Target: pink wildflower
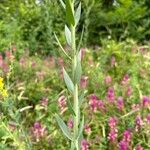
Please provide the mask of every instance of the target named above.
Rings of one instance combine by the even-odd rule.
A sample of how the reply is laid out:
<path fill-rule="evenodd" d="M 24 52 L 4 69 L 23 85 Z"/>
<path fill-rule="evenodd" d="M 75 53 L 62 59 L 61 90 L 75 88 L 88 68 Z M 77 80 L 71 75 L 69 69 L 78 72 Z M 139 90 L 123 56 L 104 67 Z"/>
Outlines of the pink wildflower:
<path fill-rule="evenodd" d="M 115 99 L 115 95 L 114 88 L 109 88 L 107 92 L 107 98 L 110 103 L 113 103 Z"/>
<path fill-rule="evenodd" d="M 132 107 L 133 111 L 134 110 L 140 109 L 140 105 L 138 104 L 133 104 Z"/>
<path fill-rule="evenodd" d="M 58 105 L 60 109 L 62 115 L 67 109 L 66 97 L 63 95 L 59 97 L 58 100 Z"/>
<path fill-rule="evenodd" d="M 91 110 L 95 112 L 97 109 L 97 98 L 95 94 L 94 94 L 90 96 L 89 104 L 91 109 L 93 109 Z"/>
<path fill-rule="evenodd" d="M 42 127 L 42 126 L 39 122 L 35 122 L 34 125 L 31 130 L 32 136 L 36 139 L 37 143 L 40 139 L 41 138 L 45 136 L 46 134 L 46 128 Z"/>
<path fill-rule="evenodd" d="M 127 74 L 125 74 L 121 82 L 122 85 L 123 83 L 123 85 L 127 83 L 129 79 L 129 75 Z"/>
<path fill-rule="evenodd" d="M 119 110 L 123 110 L 124 106 L 124 102 L 122 97 L 118 97 L 117 103 L 117 107 Z"/>
<path fill-rule="evenodd" d="M 88 134 L 92 133 L 91 132 L 91 129 L 89 125 L 87 123 L 84 127 L 84 131 Z"/>
<path fill-rule="evenodd" d="M 105 79 L 105 83 L 106 85 L 110 85 L 112 82 L 112 77 L 110 76 L 106 76 Z"/>
<path fill-rule="evenodd" d="M 86 88 L 88 83 L 87 84 L 88 78 L 87 76 L 82 76 L 80 82 L 80 86 L 83 90 L 84 89 Z"/>
<path fill-rule="evenodd" d="M 137 145 L 135 150 L 144 150 L 142 146 L 141 145 Z"/>
<path fill-rule="evenodd" d="M 9 71 L 9 64 L 5 62 L 3 62 L 3 68 L 2 68 L 4 73 L 8 73 Z"/>
<path fill-rule="evenodd" d="M 129 86 L 126 91 L 126 96 L 130 97 L 132 95 L 133 91 L 133 90 L 131 86 Z"/>
<path fill-rule="evenodd" d="M 138 131 L 139 131 L 143 124 L 143 121 L 140 115 L 139 114 L 136 118 L 135 123 L 135 130 Z"/>
<path fill-rule="evenodd" d="M 125 141 L 129 143 L 131 142 L 131 139 L 132 135 L 130 130 L 125 130 L 123 134 L 123 141 Z"/>
<path fill-rule="evenodd" d="M 147 96 L 143 96 L 142 101 L 142 106 L 147 107 L 150 105 L 150 98 Z"/>
<path fill-rule="evenodd" d="M 11 57 L 11 52 L 7 50 L 6 52 L 5 50 L 5 53 L 7 60 L 10 60 L 12 56 Z"/>
<path fill-rule="evenodd" d="M 3 57 L 0 53 L 0 66 L 2 69 L 3 63 Z"/>
<path fill-rule="evenodd" d="M 101 100 L 98 100 L 97 103 L 98 110 L 99 109 L 103 111 L 106 111 L 105 103 Z"/>
<path fill-rule="evenodd" d="M 122 141 L 119 142 L 119 150 L 128 150 L 128 145 L 129 147 L 128 142 L 122 140 Z"/>
<path fill-rule="evenodd" d="M 81 150 L 89 150 L 89 146 L 87 141 L 84 139 L 81 141 Z"/>
<path fill-rule="evenodd" d="M 113 143 L 114 142 L 115 142 L 118 136 L 118 131 L 115 127 L 115 129 L 111 129 L 108 135 L 108 137 L 109 141 Z"/>
<path fill-rule="evenodd" d="M 118 119 L 115 117 L 110 117 L 108 123 L 109 127 L 112 129 L 116 128 L 117 122 L 118 124 Z"/>
<path fill-rule="evenodd" d="M 43 80 L 46 74 L 46 71 L 45 73 L 42 69 L 41 71 L 36 72 L 36 76 L 40 79 L 38 80 Z"/>
<path fill-rule="evenodd" d="M 72 129 L 73 127 L 73 120 L 70 118 L 67 123 L 68 128 Z"/>

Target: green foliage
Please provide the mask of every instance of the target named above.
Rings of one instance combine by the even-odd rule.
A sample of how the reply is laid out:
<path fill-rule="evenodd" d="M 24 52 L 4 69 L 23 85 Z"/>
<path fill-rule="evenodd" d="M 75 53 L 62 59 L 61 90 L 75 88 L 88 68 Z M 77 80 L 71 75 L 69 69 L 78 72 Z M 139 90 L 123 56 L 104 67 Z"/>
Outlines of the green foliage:
<path fill-rule="evenodd" d="M 33 54 L 36 52 L 44 54 L 50 53 L 53 54 L 57 54 L 57 46 L 54 41 L 54 37 L 53 33 L 54 31 L 58 34 L 63 46 L 66 44 L 63 35 L 63 25 L 66 19 L 63 14 L 64 10 L 59 6 L 59 1 L 47 0 L 44 0 L 40 2 L 27 0 L 27 1 L 14 0 L 14 1 L 9 0 L 0 2 L 0 11 L 2 12 L 0 18 L 0 46 L 2 51 L 8 47 L 11 43 L 16 44 L 19 50 L 22 51 L 26 48 L 30 49 L 30 53 Z M 150 12 L 148 8 L 150 5 L 148 0 L 143 1 L 137 0 L 115 0 L 117 1 L 109 0 L 82 0 L 82 12 L 81 21 L 78 26 L 78 32 L 80 36 L 84 24 L 84 39 L 82 45 L 88 45 L 99 44 L 101 39 L 111 38 L 118 41 L 122 41 L 128 38 L 131 38 L 140 42 L 144 41 L 149 40 L 150 34 L 149 28 L 150 22 L 149 16 Z M 76 4 L 75 21 L 72 15 L 66 17 L 72 20 L 72 24 L 77 23 L 79 21 L 81 9 L 81 5 L 78 0 Z M 63 4 L 63 8 L 67 7 L 67 11 L 70 11 L 70 5 L 64 5 L 65 3 L 69 4 L 69 1 L 64 1 L 60 1 Z"/>

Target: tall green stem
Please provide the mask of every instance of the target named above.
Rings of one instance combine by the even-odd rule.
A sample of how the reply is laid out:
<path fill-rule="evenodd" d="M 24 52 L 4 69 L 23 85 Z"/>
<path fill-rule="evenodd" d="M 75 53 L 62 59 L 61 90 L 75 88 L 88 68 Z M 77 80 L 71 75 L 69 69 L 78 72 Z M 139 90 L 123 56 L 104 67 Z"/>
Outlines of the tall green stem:
<path fill-rule="evenodd" d="M 73 132 L 74 138 L 74 142 L 77 150 L 79 150 L 79 140 L 77 138 L 79 131 L 79 108 L 78 93 L 78 87 L 77 83 L 74 83 L 74 90 L 73 97 L 74 105 L 74 109 L 76 116 L 74 116 L 74 128 Z M 73 76 L 73 81 L 75 76 L 75 71 L 77 64 L 77 57 L 76 42 L 76 25 L 71 25 L 71 41 L 72 39 L 71 44 L 72 42 L 71 47 L 73 51 L 73 60 L 72 64 L 73 62 L 72 66 L 73 66 L 72 70 Z M 73 13 L 74 15 L 74 0 L 72 3 L 72 7 Z"/>

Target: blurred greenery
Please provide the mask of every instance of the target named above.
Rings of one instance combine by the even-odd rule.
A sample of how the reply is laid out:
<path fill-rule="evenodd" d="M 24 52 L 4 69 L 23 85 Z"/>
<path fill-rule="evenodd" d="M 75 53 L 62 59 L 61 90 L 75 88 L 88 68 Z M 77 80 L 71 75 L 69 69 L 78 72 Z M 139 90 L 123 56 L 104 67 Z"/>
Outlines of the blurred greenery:
<path fill-rule="evenodd" d="M 53 36 L 53 32 L 57 33 L 60 39 L 64 44 L 63 26 L 65 21 L 65 16 L 63 15 L 63 11 L 59 3 L 59 0 L 27 0 L 23 1 L 17 0 L 1 0 L 0 3 L 0 42 L 0 51 L 3 51 L 8 48 L 11 43 L 16 44 L 17 48 L 19 48 L 20 52 L 24 51 L 25 48 L 30 50 L 31 55 L 36 52 L 44 54 L 50 53 L 51 54 L 57 54 L 56 50 L 57 46 Z M 78 33 L 81 34 L 82 29 L 84 25 L 84 38 L 82 46 L 86 46 L 97 45 L 101 44 L 101 40 L 104 39 L 110 38 L 117 41 L 122 41 L 128 38 L 130 38 L 142 43 L 149 40 L 150 36 L 150 28 L 149 30 L 150 22 L 150 9 L 149 11 L 150 4 L 149 0 L 82 0 L 82 16 L 80 24 L 78 28 Z"/>

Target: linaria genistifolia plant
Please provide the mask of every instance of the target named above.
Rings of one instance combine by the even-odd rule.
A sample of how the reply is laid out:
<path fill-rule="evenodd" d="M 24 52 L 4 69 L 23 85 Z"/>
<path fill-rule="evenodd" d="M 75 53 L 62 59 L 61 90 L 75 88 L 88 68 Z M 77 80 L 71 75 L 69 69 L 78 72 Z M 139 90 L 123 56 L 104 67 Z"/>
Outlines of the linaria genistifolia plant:
<path fill-rule="evenodd" d="M 82 96 L 79 96 L 79 91 L 78 87 L 79 87 L 82 69 L 81 68 L 81 53 L 79 50 L 80 44 L 79 44 L 77 49 L 76 42 L 76 28 L 78 23 L 80 19 L 81 11 L 81 4 L 80 2 L 75 10 L 75 0 L 66 0 L 64 3 L 63 0 L 60 0 L 60 2 L 66 13 L 66 17 L 65 34 L 67 44 L 71 47 L 71 53 L 69 54 L 64 50 L 55 33 L 55 37 L 57 41 L 57 42 L 61 49 L 67 57 L 72 63 L 72 75 L 71 77 L 63 67 L 63 72 L 64 80 L 68 89 L 68 90 L 72 96 L 73 100 L 73 105 L 68 99 L 68 106 L 71 113 L 73 117 L 73 132 L 71 133 L 67 126 L 61 118 L 56 114 L 55 116 L 58 123 L 58 124 L 66 137 L 71 141 L 71 150 L 75 150 L 73 149 L 79 150 L 82 137 L 82 133 L 84 124 L 84 118 L 83 116 L 81 120 L 80 117 L 80 108 L 82 101 Z M 82 38 L 82 34 L 81 37 L 80 42 Z"/>

